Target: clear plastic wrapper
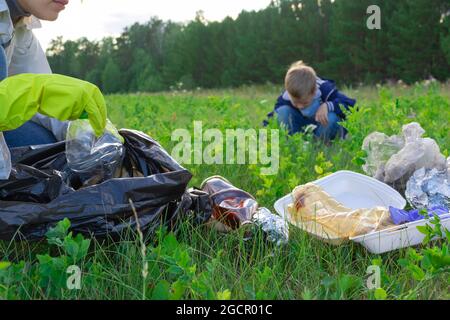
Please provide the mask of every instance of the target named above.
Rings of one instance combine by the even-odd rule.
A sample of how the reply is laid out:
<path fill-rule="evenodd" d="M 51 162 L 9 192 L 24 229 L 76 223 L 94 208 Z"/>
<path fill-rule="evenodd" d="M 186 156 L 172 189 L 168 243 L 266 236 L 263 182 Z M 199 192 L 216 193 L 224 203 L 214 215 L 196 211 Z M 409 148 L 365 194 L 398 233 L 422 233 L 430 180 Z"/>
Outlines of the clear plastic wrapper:
<path fill-rule="evenodd" d="M 294 202 L 288 206 L 288 218 L 290 223 L 298 226 L 321 239 L 329 242 L 333 244 L 340 244 L 346 241 L 350 238 L 385 229 L 394 226 L 387 208 L 381 207 L 354 209 L 347 208 L 327 193 L 319 186 L 313 183 L 309 183 L 295 188 L 292 194 Z"/>
<path fill-rule="evenodd" d="M 10 152 L 7 145 L 2 132 L 0 132 L 0 180 L 7 180 L 9 177 L 12 169 L 11 158 Z"/>
<path fill-rule="evenodd" d="M 261 206 L 253 216 L 252 222 L 260 228 L 266 235 L 268 240 L 274 243 L 278 246 L 284 245 L 288 243 L 289 239 L 289 231 L 287 222 L 281 217 L 272 213 L 271 211 Z"/>
<path fill-rule="evenodd" d="M 115 127 L 108 121 L 103 135 L 99 137 L 96 136 L 88 120 L 77 120 L 69 123 L 66 139 L 66 155 L 69 168 L 75 172 L 88 174 L 96 172 L 101 172 L 104 179 L 112 178 L 116 170 L 120 168 L 124 154 L 123 141 Z"/>
<path fill-rule="evenodd" d="M 448 157 L 447 160 L 447 177 L 450 181 L 450 157 Z"/>
<path fill-rule="evenodd" d="M 393 136 L 389 137 L 382 133 L 375 132 L 365 138 L 362 149 L 368 153 L 366 164 L 362 167 L 366 173 L 379 180 L 391 185 L 395 185 L 397 189 L 404 190 L 406 183 L 416 170 L 421 168 L 430 169 L 435 168 L 439 170 L 444 170 L 446 166 L 446 162 L 445 157 L 441 154 L 440 149 L 436 142 L 430 138 L 421 138 L 426 131 L 417 123 L 413 122 L 402 127 L 402 136 Z"/>
<path fill-rule="evenodd" d="M 398 136 L 392 136 L 390 137 L 383 133 L 375 132 L 366 137 L 363 143 L 363 150 L 367 152 L 367 157 L 365 165 L 363 166 L 363 170 L 369 175 L 379 180 L 384 181 L 385 170 L 385 165 L 391 157 L 402 149 L 404 145 L 404 141 L 402 137 Z"/>
<path fill-rule="evenodd" d="M 421 168 L 414 173 L 412 177 L 408 181 L 405 194 L 408 201 L 414 208 L 420 209 L 424 209 L 432 207 L 441 207 L 450 208 L 450 179 L 449 175 L 450 171 L 442 170 Z"/>

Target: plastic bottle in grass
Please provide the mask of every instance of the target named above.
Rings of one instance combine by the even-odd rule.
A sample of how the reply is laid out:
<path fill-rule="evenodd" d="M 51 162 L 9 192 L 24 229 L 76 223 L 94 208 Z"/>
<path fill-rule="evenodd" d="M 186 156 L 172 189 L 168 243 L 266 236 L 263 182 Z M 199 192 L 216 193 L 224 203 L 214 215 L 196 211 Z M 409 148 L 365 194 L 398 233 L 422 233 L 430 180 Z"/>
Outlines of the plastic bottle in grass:
<path fill-rule="evenodd" d="M 116 170 L 121 166 L 124 153 L 123 139 L 118 132 L 112 123 L 108 120 L 103 136 L 97 138 L 88 120 L 82 119 L 69 122 L 66 138 L 66 155 L 69 168 L 74 172 L 87 174 L 101 171 L 104 178 L 112 178 Z"/>
<path fill-rule="evenodd" d="M 205 180 L 201 185 L 201 189 L 210 195 L 213 206 L 213 218 L 227 229 L 237 229 L 252 223 L 251 220 L 253 215 L 258 208 L 258 203 L 252 195 L 242 190 L 237 188 L 224 178 L 219 176 L 214 176 Z"/>

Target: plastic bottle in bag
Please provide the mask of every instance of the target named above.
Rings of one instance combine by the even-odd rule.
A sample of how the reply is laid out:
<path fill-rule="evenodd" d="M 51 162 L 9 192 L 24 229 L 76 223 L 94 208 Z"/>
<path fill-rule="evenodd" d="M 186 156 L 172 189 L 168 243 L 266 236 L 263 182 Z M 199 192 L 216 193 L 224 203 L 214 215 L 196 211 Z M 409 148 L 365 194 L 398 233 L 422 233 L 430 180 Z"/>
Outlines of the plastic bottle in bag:
<path fill-rule="evenodd" d="M 116 170 L 121 166 L 124 153 L 123 139 L 108 119 L 104 134 L 97 138 L 88 120 L 77 120 L 69 123 L 66 138 L 66 155 L 69 168 L 75 172 L 88 174 L 100 171 L 104 179 L 112 178 Z"/>
<path fill-rule="evenodd" d="M 9 177 L 12 169 L 10 152 L 8 148 L 2 132 L 0 132 L 0 180 L 7 180 Z M 4 48 L 0 44 L 0 81 L 7 77 L 7 70 L 8 70 L 6 62 L 6 56 Z"/>
<path fill-rule="evenodd" d="M 11 158 L 10 152 L 5 140 L 2 132 L 0 132 L 0 180 L 8 180 L 12 169 Z"/>

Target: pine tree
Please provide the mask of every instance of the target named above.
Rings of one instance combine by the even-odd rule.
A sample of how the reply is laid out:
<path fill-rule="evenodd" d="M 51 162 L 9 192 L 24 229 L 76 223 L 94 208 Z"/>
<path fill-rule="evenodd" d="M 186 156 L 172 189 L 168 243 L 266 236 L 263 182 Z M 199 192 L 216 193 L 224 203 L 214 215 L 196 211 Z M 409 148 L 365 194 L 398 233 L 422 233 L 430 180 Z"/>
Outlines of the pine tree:
<path fill-rule="evenodd" d="M 389 67 L 390 60 L 389 41 L 388 35 L 392 25 L 396 21 L 392 21 L 392 13 L 395 12 L 399 2 L 390 0 L 372 0 L 371 4 L 379 7 L 381 15 L 380 18 L 380 29 L 367 30 L 364 42 L 364 52 L 366 53 L 364 57 L 365 73 L 361 75 L 361 80 L 368 84 L 373 84 L 394 77 L 394 76 Z M 368 19 L 370 15 L 366 14 L 366 19 Z"/>
<path fill-rule="evenodd" d="M 49 60 L 54 72 L 81 78 L 94 82 L 106 92 L 152 91 L 164 90 L 183 82 L 183 88 L 237 86 L 250 83 L 262 83 L 271 82 L 281 84 L 288 66 L 296 60 L 303 60 L 315 68 L 319 75 L 344 83 L 352 84 L 363 82 L 368 84 L 390 79 L 401 79 L 412 82 L 433 76 L 439 80 L 447 80 L 450 76 L 450 2 L 446 0 L 275 0 L 266 8 L 259 11 L 243 12 L 235 19 L 227 18 L 220 22 L 208 22 L 200 11 L 194 20 L 186 24 L 166 22 L 154 17 L 144 24 L 136 23 L 125 29 L 119 37 L 108 37 L 99 42 L 84 39 L 64 41 L 61 37 L 52 42 L 48 52 Z M 368 15 L 367 9 L 371 4 L 381 7 L 381 30 L 369 30 L 367 26 Z"/>
<path fill-rule="evenodd" d="M 367 70 L 367 57 L 370 53 L 365 50 L 364 46 L 368 30 L 367 27 L 367 16 L 366 11 L 371 1 L 365 0 L 336 0 L 333 5 L 330 26 L 330 39 L 327 51 L 328 59 L 324 66 L 330 76 L 341 82 L 350 83 L 354 83 L 362 78 L 365 74 Z"/>
<path fill-rule="evenodd" d="M 408 83 L 427 78 L 433 74 L 434 64 L 439 55 L 442 54 L 440 47 L 440 29 L 442 13 L 442 0 L 404 0 L 399 3 L 397 10 L 393 13 L 392 24 L 389 34 L 389 46 L 391 54 L 391 65 L 396 76 Z"/>
<path fill-rule="evenodd" d="M 446 58 L 448 66 L 449 64 L 450 66 L 450 15 L 449 15 L 445 17 L 445 18 L 442 25 L 441 38 L 441 48 Z"/>
<path fill-rule="evenodd" d="M 115 93 L 120 91 L 121 89 L 121 74 L 120 70 L 118 66 L 111 57 L 108 61 L 102 74 L 102 88 L 105 93 Z"/>

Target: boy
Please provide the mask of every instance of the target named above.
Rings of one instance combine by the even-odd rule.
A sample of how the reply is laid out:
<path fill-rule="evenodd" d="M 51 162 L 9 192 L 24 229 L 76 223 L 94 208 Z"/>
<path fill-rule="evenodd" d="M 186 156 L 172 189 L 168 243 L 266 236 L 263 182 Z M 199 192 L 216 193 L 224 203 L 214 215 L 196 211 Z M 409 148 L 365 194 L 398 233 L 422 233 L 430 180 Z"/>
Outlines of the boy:
<path fill-rule="evenodd" d="M 277 100 L 274 111 L 268 114 L 268 118 L 272 118 L 276 112 L 279 124 L 286 127 L 290 135 L 304 131 L 307 126 L 315 124 L 314 135 L 322 139 L 327 142 L 337 137 L 344 138 L 347 132 L 339 123 L 345 119 L 344 110 L 348 110 L 356 104 L 356 100 L 349 98 L 337 90 L 334 81 L 321 79 L 316 74 L 313 68 L 309 67 L 301 61 L 299 61 L 290 66 L 285 78 L 285 86 L 286 90 Z"/>

